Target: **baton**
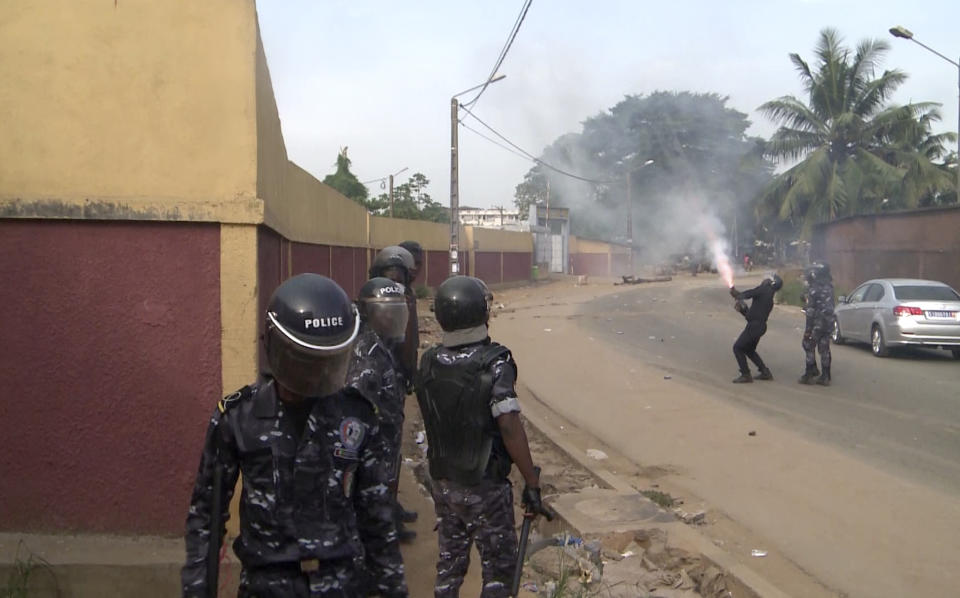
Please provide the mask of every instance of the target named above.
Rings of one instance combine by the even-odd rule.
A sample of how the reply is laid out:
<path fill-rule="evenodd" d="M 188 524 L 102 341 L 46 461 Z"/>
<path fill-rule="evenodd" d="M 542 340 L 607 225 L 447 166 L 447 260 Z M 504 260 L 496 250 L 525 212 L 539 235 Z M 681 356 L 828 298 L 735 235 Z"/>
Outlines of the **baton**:
<path fill-rule="evenodd" d="M 222 541 L 221 532 L 222 526 L 221 499 L 223 480 L 223 468 L 219 461 L 219 439 L 215 439 L 217 446 L 214 462 L 214 475 L 212 491 L 213 501 L 211 508 L 211 515 L 210 534 L 208 546 L 206 575 L 207 595 L 213 598 L 218 596 L 219 554 Z"/>
<path fill-rule="evenodd" d="M 512 585 L 512 590 L 510 595 L 515 598 L 519 591 L 523 568 L 523 564 L 526 552 L 531 525 L 537 513 L 529 514 L 525 513 L 520 535 L 518 549 L 517 558 Z M 543 514 L 548 520 L 552 522 L 553 516 L 549 513 L 549 509 L 544 509 L 548 512 Z M 535 465 L 534 469 L 539 480 L 541 468 Z"/>

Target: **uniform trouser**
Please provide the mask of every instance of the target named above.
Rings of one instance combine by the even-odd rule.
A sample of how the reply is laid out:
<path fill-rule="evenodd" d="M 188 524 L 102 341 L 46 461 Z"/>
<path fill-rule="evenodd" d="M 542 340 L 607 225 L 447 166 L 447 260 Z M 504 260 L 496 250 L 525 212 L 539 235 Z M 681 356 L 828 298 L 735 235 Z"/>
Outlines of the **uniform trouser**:
<path fill-rule="evenodd" d="M 739 367 L 740 372 L 746 376 L 750 373 L 747 361 L 747 357 L 762 371 L 766 369 L 766 366 L 756 351 L 759 341 L 766 331 L 766 323 L 761 321 L 748 321 L 745 328 L 736 341 L 733 346 L 733 351 Z"/>
<path fill-rule="evenodd" d="M 355 560 L 343 559 L 330 563 L 321 563 L 319 570 L 308 573 L 297 572 L 295 564 L 287 569 L 251 569 L 245 568 L 241 571 L 238 598 L 365 598 L 366 594 L 361 567 Z"/>
<path fill-rule="evenodd" d="M 436 510 L 440 553 L 437 565 L 437 576 L 434 594 L 435 598 L 456 598 L 468 568 L 470 546 L 475 541 L 481 559 L 483 587 L 480 598 L 507 598 L 510 594 L 517 550 L 517 541 L 514 518 L 512 488 L 509 481 L 484 481 L 475 486 L 465 486 L 445 480 L 436 480 L 432 492 Z"/>
<path fill-rule="evenodd" d="M 830 368 L 832 360 L 830 345 L 830 332 L 832 328 L 832 321 L 815 321 L 813 325 L 807 327 L 803 335 L 802 346 L 805 352 L 805 360 L 807 368 L 814 368 L 816 365 L 816 351 L 819 351 L 821 364 L 821 368 Z"/>

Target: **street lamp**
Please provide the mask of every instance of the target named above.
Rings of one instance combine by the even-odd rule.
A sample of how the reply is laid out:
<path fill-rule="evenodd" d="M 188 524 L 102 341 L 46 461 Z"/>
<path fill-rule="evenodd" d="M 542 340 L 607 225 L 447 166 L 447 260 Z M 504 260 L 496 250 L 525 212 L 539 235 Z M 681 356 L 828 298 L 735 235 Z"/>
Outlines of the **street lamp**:
<path fill-rule="evenodd" d="M 385 180 L 389 180 L 389 217 L 393 219 L 394 213 L 393 187 L 394 177 L 408 170 L 408 167 L 405 167 L 395 173 L 388 175 L 388 177 L 384 177 L 361 182 L 365 185 L 373 182 L 380 181 L 381 183 L 381 190 L 383 187 L 383 183 Z"/>
<path fill-rule="evenodd" d="M 632 205 L 631 190 L 632 186 L 631 181 L 633 174 L 645 167 L 655 163 L 654 159 L 648 159 L 641 165 L 635 169 L 631 170 L 627 169 L 626 178 L 627 202 L 627 239 L 629 250 L 628 266 L 630 275 L 634 275 L 633 244 Z"/>
<path fill-rule="evenodd" d="M 957 193 L 958 201 L 960 201 L 960 62 L 953 60 L 915 39 L 912 32 L 901 26 L 897 26 L 889 29 L 889 31 L 894 37 L 906 39 L 910 40 L 936 55 L 951 64 L 958 69 L 958 145 L 956 171 L 957 181 Z"/>
<path fill-rule="evenodd" d="M 459 269 L 458 257 L 459 251 L 459 194 L 458 171 L 458 116 L 460 104 L 457 98 L 460 96 L 503 79 L 506 75 L 498 74 L 487 81 L 453 95 L 450 102 L 451 136 L 450 200 L 450 260 L 449 273 L 453 275 L 457 274 Z"/>

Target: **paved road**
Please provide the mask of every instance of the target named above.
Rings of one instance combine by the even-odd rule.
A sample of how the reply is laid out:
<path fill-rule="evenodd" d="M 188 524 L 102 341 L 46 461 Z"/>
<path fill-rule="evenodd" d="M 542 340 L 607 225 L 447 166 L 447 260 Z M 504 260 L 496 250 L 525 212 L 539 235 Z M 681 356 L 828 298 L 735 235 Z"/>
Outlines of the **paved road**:
<path fill-rule="evenodd" d="M 610 342 L 641 359 L 669 370 L 675 376 L 707 388 L 718 399 L 737 403 L 800 432 L 809 439 L 833 445 L 888 472 L 955 495 L 960 494 L 960 364 L 946 351 L 914 350 L 885 359 L 873 357 L 867 346 L 833 346 L 833 385 L 828 388 L 798 385 L 796 380 L 803 371 L 803 354 L 799 344 L 804 317 L 797 308 L 777 306 L 758 350 L 777 380 L 733 386 L 737 370 L 731 348 L 745 321 L 732 308 L 732 300 L 725 289 L 711 277 L 682 278 L 670 283 L 624 287 L 622 292 L 582 304 L 578 320 L 589 334 Z M 738 288 L 747 289 L 760 281 L 757 277 L 738 281 Z"/>

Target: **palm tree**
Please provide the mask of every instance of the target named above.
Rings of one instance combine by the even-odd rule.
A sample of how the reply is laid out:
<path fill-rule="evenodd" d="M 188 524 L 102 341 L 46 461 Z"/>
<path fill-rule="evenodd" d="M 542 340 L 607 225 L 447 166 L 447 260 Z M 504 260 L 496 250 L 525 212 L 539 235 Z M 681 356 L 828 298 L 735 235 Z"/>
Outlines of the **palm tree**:
<path fill-rule="evenodd" d="M 859 43 L 855 53 L 843 46 L 839 34 L 834 29 L 823 29 L 815 51 L 818 60 L 814 71 L 797 53 L 789 55 L 808 95 L 807 104 L 793 96 L 786 96 L 764 103 L 758 110 L 781 126 L 765 146 L 765 154 L 774 159 L 799 162 L 778 176 L 763 194 L 758 208 L 759 216 L 776 214 L 781 221 L 792 221 L 808 234 L 813 224 L 846 215 L 875 211 L 891 203 L 901 207 L 915 207 L 922 197 L 953 186 L 949 173 L 930 161 L 943 155 L 943 144 L 951 134 L 931 135 L 931 125 L 940 119 L 936 103 L 926 102 L 897 106 L 886 106 L 890 96 L 908 77 L 900 70 L 886 70 L 879 76 L 875 76 L 883 56 L 890 46 L 883 40 L 864 40 Z"/>

